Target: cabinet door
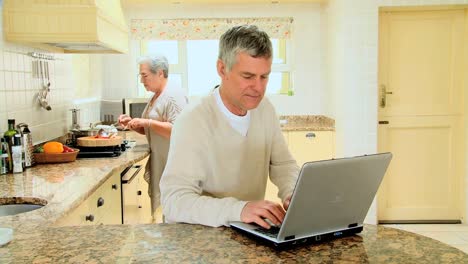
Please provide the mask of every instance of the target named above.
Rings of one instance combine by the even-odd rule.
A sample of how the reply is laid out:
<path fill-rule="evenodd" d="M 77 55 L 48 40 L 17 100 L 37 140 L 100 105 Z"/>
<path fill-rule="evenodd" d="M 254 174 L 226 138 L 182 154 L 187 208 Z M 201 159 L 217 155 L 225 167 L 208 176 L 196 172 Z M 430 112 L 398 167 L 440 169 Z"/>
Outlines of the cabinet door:
<path fill-rule="evenodd" d="M 289 148 L 292 154 L 296 159 L 299 166 L 301 167 L 305 162 L 329 159 L 333 158 L 335 152 L 334 135 L 334 131 L 289 131 Z"/>
<path fill-rule="evenodd" d="M 102 186 L 102 195 L 98 199 L 102 197 L 103 205 L 97 208 L 99 219 L 99 224 L 121 224 L 122 222 L 121 196 L 120 189 L 120 173 L 114 173 L 112 177 Z"/>
<path fill-rule="evenodd" d="M 306 162 L 333 158 L 335 155 L 334 131 L 291 131 L 283 133 L 288 144 L 289 149 L 292 155 L 296 160 L 300 167 Z M 277 197 L 278 189 L 270 180 L 268 180 L 266 190 L 265 199 L 271 201 L 281 203 L 281 200 Z"/>
<path fill-rule="evenodd" d="M 148 192 L 148 183 L 144 180 L 145 169 L 148 158 L 146 158 L 134 165 L 141 166 L 141 168 L 133 180 L 128 184 L 123 184 L 124 218 L 124 224 L 137 224 L 152 223 L 151 205 L 151 201 Z"/>
<path fill-rule="evenodd" d="M 103 224 L 121 224 L 121 203 L 120 196 L 121 198 L 120 189 L 120 173 L 115 173 L 105 182 L 80 205 L 69 214 L 57 221 L 55 225 L 62 226 L 90 225 Z"/>

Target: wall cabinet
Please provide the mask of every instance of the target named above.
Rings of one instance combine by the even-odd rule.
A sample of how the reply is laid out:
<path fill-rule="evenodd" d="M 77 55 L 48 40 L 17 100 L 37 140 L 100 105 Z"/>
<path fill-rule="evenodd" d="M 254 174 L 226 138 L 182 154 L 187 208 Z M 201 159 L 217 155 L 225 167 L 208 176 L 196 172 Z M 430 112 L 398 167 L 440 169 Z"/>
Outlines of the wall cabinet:
<path fill-rule="evenodd" d="M 120 183 L 120 173 L 116 172 L 94 192 L 80 205 L 70 213 L 56 222 L 56 226 L 96 225 L 99 224 L 122 224 L 121 196 Z"/>
<path fill-rule="evenodd" d="M 319 160 L 330 159 L 335 156 L 335 131 L 283 131 L 283 135 L 284 135 L 290 151 L 300 167 L 306 162 Z M 276 202 L 281 203 L 281 200 L 277 197 L 278 189 L 270 180 L 268 180 L 265 199 Z"/>
<path fill-rule="evenodd" d="M 148 157 L 133 165 L 132 168 L 122 177 L 128 179 L 126 183 L 122 182 L 123 198 L 123 204 L 124 224 L 138 224 L 151 223 L 153 218 L 151 212 L 151 202 L 148 191 L 149 184 L 144 180 L 145 166 L 148 161 Z"/>

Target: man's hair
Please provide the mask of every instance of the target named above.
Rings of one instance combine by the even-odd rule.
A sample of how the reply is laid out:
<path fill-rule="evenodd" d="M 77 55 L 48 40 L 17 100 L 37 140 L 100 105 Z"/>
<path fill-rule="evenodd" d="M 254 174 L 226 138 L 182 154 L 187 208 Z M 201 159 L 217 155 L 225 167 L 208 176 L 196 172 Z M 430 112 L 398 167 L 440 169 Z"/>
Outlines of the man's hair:
<path fill-rule="evenodd" d="M 243 25 L 233 27 L 227 31 L 221 36 L 219 44 L 219 53 L 218 57 L 225 65 L 228 72 L 230 71 L 232 67 L 236 62 L 236 56 L 241 52 L 245 52 L 255 58 L 272 58 L 272 45 L 269 36 L 255 25 Z"/>
<path fill-rule="evenodd" d="M 154 74 L 155 74 L 159 71 L 157 70 L 162 70 L 165 78 L 168 78 L 169 66 L 169 65 L 168 61 L 166 57 L 161 55 L 155 55 L 151 56 L 146 56 L 139 58 L 138 63 L 139 65 L 144 64 L 148 64 L 150 68 L 150 72 Z"/>

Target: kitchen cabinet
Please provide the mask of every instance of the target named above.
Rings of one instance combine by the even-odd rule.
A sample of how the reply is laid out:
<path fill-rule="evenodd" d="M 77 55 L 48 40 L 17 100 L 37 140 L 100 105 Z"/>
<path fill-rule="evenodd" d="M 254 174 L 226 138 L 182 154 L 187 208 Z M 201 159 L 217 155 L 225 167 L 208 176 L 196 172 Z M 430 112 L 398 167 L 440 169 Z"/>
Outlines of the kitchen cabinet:
<path fill-rule="evenodd" d="M 150 223 L 152 222 L 151 207 L 151 201 L 148 192 L 148 184 L 144 178 L 146 164 L 148 160 L 148 157 L 133 165 L 126 173 L 122 179 L 128 179 L 122 181 L 123 199 L 123 204 L 124 224 L 139 224 Z"/>
<path fill-rule="evenodd" d="M 330 159 L 335 156 L 335 131 L 283 131 L 289 149 L 292 155 L 296 160 L 300 168 L 306 162 L 319 160 Z M 278 188 L 268 179 L 265 199 L 276 202 L 281 203 L 281 201 L 277 196 Z"/>
<path fill-rule="evenodd" d="M 120 176 L 120 172 L 116 172 L 106 181 L 81 204 L 70 213 L 56 222 L 56 226 L 96 225 L 99 224 L 121 224 L 122 220 Z"/>

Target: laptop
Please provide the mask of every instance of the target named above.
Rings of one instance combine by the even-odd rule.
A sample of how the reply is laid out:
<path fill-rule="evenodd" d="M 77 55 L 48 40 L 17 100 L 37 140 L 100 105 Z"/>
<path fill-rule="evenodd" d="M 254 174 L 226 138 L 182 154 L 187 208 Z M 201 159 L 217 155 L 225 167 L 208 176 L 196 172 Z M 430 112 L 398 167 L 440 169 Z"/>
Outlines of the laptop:
<path fill-rule="evenodd" d="M 230 222 L 232 228 L 279 248 L 280 247 L 295 245 L 332 239 L 356 234 L 363 230 L 363 223 L 392 157 L 392 153 L 382 153 L 355 157 L 309 162 L 304 164 L 298 177 L 288 210 L 281 226 L 273 226 L 269 229 L 265 229 L 255 224 L 248 224 L 241 222 Z"/>

